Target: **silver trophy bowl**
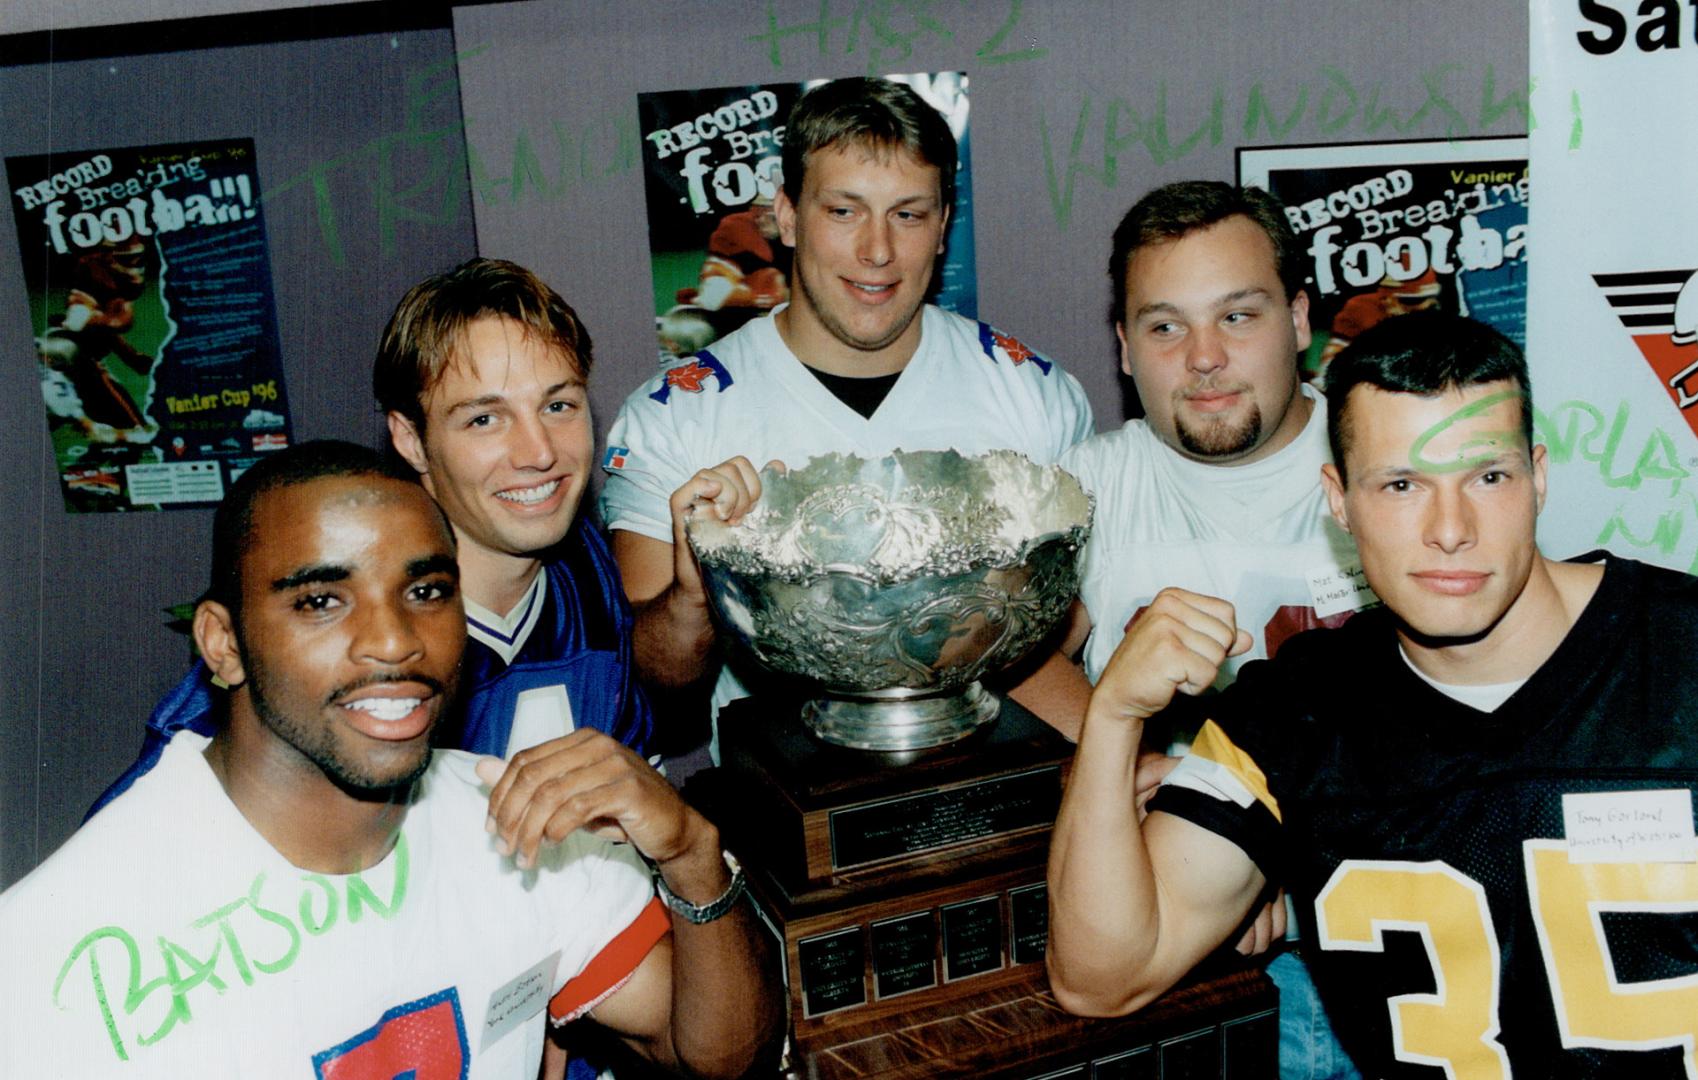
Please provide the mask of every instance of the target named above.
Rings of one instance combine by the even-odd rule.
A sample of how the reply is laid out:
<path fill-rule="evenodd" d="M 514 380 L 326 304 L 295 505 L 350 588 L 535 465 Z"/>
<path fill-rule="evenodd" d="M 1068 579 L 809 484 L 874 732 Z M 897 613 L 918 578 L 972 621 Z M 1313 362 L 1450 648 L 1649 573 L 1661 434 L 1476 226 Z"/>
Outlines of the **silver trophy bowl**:
<path fill-rule="evenodd" d="M 765 470 L 757 508 L 733 527 L 707 516 L 693 517 L 686 527 L 718 622 L 740 647 L 767 669 L 817 682 L 822 693 L 803 706 L 802 722 L 827 743 L 876 751 L 915 751 L 958 741 L 996 717 L 1001 705 L 978 680 L 1020 658 L 1064 617 L 1078 588 L 1077 556 L 1089 534 L 1093 503 L 1073 476 L 1056 466 L 1041 467 L 1012 450 L 969 456 L 952 451 L 897 452 L 879 461 L 832 453 L 787 472 Z"/>

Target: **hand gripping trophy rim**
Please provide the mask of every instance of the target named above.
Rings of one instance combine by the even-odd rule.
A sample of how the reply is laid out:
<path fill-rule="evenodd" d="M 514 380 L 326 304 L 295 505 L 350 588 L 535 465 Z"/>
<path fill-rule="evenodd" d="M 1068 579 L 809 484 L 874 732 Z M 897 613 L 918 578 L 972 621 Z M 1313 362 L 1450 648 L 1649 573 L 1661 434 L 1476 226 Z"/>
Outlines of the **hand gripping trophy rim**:
<path fill-rule="evenodd" d="M 762 472 L 762 502 L 736 527 L 708 518 L 693 519 L 687 528 L 718 624 L 738 649 L 773 671 L 818 682 L 822 693 L 804 708 L 803 718 L 815 735 L 832 744 L 887 751 L 917 750 L 960 740 L 996 716 L 999 705 L 977 680 L 1019 659 L 1064 617 L 1078 588 L 1078 556 L 1089 534 L 1094 503 L 1070 474 L 1005 450 L 979 454 L 899 450 L 880 460 L 830 453 L 796 470 Z"/>

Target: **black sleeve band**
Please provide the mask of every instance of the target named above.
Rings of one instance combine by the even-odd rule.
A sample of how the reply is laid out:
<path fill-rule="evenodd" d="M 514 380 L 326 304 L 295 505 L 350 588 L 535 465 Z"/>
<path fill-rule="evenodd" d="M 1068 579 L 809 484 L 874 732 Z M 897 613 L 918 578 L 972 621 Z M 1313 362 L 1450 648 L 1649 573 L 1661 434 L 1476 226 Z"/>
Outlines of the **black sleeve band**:
<path fill-rule="evenodd" d="M 1241 848 L 1261 870 L 1270 882 L 1283 883 L 1285 870 L 1284 845 L 1279 823 L 1265 805 L 1255 801 L 1248 808 L 1187 788 L 1171 784 L 1162 784 L 1148 805 L 1150 812 L 1160 811 L 1179 817 L 1218 835 Z"/>

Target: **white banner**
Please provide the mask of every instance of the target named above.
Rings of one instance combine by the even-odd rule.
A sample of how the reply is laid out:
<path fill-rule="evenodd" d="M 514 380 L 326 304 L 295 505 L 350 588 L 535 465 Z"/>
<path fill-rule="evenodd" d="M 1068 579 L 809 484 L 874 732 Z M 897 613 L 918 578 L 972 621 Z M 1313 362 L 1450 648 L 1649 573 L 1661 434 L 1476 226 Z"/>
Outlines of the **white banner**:
<path fill-rule="evenodd" d="M 1528 342 L 1539 438 L 1550 452 L 1550 493 L 1539 530 L 1544 553 L 1560 558 L 1597 547 L 1684 570 L 1698 569 L 1698 136 L 1698 8 L 1668 0 L 1530 0 L 1530 58 L 1534 112 L 1529 155 L 1535 186 L 1528 226 L 1539 242 L 1528 268 Z"/>

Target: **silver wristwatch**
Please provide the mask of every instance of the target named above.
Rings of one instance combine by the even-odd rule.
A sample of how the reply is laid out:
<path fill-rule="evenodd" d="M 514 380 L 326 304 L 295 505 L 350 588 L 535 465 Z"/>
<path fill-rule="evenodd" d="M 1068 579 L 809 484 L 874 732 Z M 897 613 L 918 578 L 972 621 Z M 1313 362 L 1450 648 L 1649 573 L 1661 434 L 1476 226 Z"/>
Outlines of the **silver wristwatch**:
<path fill-rule="evenodd" d="M 745 877 L 743 869 L 737 859 L 728 851 L 722 850 L 722 856 L 731 876 L 730 884 L 720 896 L 702 905 L 697 905 L 674 894 L 667 886 L 658 868 L 653 871 L 654 885 L 659 896 L 670 910 L 692 924 L 704 924 L 715 920 L 727 913 L 741 896 L 745 888 Z"/>

